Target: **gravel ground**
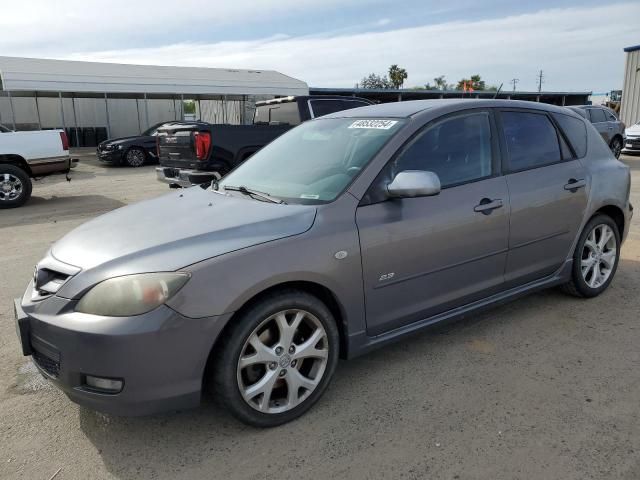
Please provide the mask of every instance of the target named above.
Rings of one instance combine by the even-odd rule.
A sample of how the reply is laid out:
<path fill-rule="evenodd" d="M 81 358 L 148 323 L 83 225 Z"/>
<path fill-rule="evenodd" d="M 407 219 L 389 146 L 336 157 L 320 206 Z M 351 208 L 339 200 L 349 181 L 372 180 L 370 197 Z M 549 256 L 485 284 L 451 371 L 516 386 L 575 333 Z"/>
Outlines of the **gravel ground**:
<path fill-rule="evenodd" d="M 98 478 L 286 479 L 291 478 L 586 479 L 640 479 L 640 296 L 640 215 L 635 216 L 615 280 L 605 294 L 587 302 L 552 291 L 541 292 L 463 322 L 419 335 L 339 366 L 334 382 L 317 406 L 297 422 L 267 431 L 243 426 L 209 403 L 190 411 L 140 418 L 109 417 L 78 407 L 41 378 L 29 361 L 21 356 L 15 335 L 11 299 L 21 295 L 36 263 L 53 241 L 88 219 L 128 203 L 162 194 L 167 188 L 154 180 L 153 166 L 138 169 L 106 168 L 87 155 L 69 184 L 61 178 L 46 179 L 35 186 L 33 199 L 23 208 L 0 212 L 2 247 L 0 285 L 0 478 L 48 479 L 57 472 L 56 480 Z M 625 157 L 633 172 L 632 203 L 640 206 L 640 157 Z"/>

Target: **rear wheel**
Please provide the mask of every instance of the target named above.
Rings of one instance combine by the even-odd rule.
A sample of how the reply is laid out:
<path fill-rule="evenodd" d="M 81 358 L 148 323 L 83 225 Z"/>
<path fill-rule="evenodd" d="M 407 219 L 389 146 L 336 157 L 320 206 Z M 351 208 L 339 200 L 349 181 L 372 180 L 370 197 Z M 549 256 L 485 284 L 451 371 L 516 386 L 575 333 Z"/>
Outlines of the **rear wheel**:
<path fill-rule="evenodd" d="M 126 152 L 125 156 L 125 160 L 128 165 L 132 167 L 138 167 L 143 166 L 146 160 L 146 153 L 141 149 L 137 147 L 132 147 Z"/>
<path fill-rule="evenodd" d="M 615 137 L 612 141 L 610 145 L 611 150 L 616 158 L 619 158 L 620 155 L 622 150 L 623 144 L 622 139 L 619 137 Z"/>
<path fill-rule="evenodd" d="M 215 393 L 234 416 L 245 423 L 259 427 L 273 427 L 290 421 L 302 415 L 318 400 L 328 385 L 337 365 L 339 337 L 335 322 L 328 308 L 317 298 L 303 291 L 287 290 L 263 298 L 236 319 L 233 326 L 222 343 L 221 349 L 214 358 L 214 377 Z"/>
<path fill-rule="evenodd" d="M 618 227 L 612 219 L 605 215 L 597 215 L 588 222 L 583 231 L 577 244 L 573 259 L 572 277 L 570 282 L 563 286 L 564 291 L 572 295 L 582 297 L 595 297 L 604 291 L 609 285 L 616 271 L 619 259 L 620 247 L 620 235 Z"/>
<path fill-rule="evenodd" d="M 17 166 L 9 164 L 0 164 L 0 209 L 11 208 L 15 208 L 21 206 L 30 198 L 32 191 L 32 183 L 27 173 Z"/>

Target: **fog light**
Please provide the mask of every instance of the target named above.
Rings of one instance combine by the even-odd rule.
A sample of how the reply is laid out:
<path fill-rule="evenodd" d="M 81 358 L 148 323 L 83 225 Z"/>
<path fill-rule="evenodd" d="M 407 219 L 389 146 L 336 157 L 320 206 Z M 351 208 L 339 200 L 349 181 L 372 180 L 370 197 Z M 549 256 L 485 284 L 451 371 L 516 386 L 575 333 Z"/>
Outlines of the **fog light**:
<path fill-rule="evenodd" d="M 111 393 L 117 393 L 121 391 L 123 387 L 123 381 L 121 380 L 112 379 L 86 375 L 85 378 L 85 384 L 89 387 L 94 389 L 103 391 Z"/>

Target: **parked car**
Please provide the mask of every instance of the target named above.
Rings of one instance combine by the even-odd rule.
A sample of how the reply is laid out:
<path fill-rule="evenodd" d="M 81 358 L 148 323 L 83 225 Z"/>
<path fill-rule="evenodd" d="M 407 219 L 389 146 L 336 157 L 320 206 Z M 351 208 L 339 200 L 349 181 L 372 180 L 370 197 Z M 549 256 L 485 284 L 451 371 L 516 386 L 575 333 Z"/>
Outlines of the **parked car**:
<path fill-rule="evenodd" d="M 610 147 L 616 158 L 619 158 L 624 144 L 624 139 L 625 127 L 624 123 L 620 121 L 616 113 L 612 110 L 606 107 L 598 106 L 570 106 L 571 109 L 575 110 L 589 120 L 600 134 L 605 142 Z"/>
<path fill-rule="evenodd" d="M 256 103 L 253 125 L 224 125 L 195 122 L 165 126 L 159 130 L 158 143 L 160 167 L 156 168 L 158 180 L 174 187 L 188 187 L 217 180 L 255 153 L 261 148 L 288 130 L 305 121 L 334 112 L 373 104 L 369 100 L 353 97 L 329 96 L 299 96 L 282 98 Z"/>
<path fill-rule="evenodd" d="M 65 132 L 61 130 L 24 131 L 16 132 L 0 125 L 0 209 L 20 207 L 30 198 L 32 191 L 32 178 L 39 178 L 56 174 L 68 174 L 71 168 L 75 167 L 77 160 L 70 159 L 68 139 Z"/>
<path fill-rule="evenodd" d="M 625 143 L 622 152 L 628 154 L 633 154 L 640 153 L 640 122 L 639 122 L 625 129 Z"/>
<path fill-rule="evenodd" d="M 241 421 L 260 427 L 275 426 L 300 416 L 318 400 L 331 380 L 339 357 L 351 358 L 440 322 L 472 315 L 480 310 L 544 288 L 559 286 L 572 295 L 587 298 L 601 294 L 611 283 L 632 216 L 629 167 L 618 161 L 583 118 L 565 108 L 520 101 L 451 99 L 393 103 L 348 110 L 306 122 L 279 137 L 212 187 L 187 189 L 119 209 L 80 226 L 53 245 L 38 267 L 23 297 L 14 301 L 21 346 L 44 374 L 76 403 L 112 414 L 143 414 L 198 405 L 203 384 Z"/>
<path fill-rule="evenodd" d="M 97 158 L 104 163 L 114 165 L 127 165 L 131 167 L 139 167 L 152 162 L 157 162 L 157 147 L 156 138 L 159 128 L 166 125 L 170 125 L 178 122 L 172 121 L 157 123 L 138 136 L 133 136 L 110 139 L 104 141 L 98 144 L 97 149 Z"/>

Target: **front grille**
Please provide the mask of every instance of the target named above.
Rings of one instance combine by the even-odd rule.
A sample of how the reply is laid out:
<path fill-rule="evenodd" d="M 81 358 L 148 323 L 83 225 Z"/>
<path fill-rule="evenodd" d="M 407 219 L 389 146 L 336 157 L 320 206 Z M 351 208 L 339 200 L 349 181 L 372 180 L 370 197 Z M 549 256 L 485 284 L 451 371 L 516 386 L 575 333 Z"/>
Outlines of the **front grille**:
<path fill-rule="evenodd" d="M 56 379 L 58 377 L 60 370 L 60 362 L 52 359 L 38 351 L 34 350 L 33 354 L 33 358 L 37 365 L 47 373 Z"/>

